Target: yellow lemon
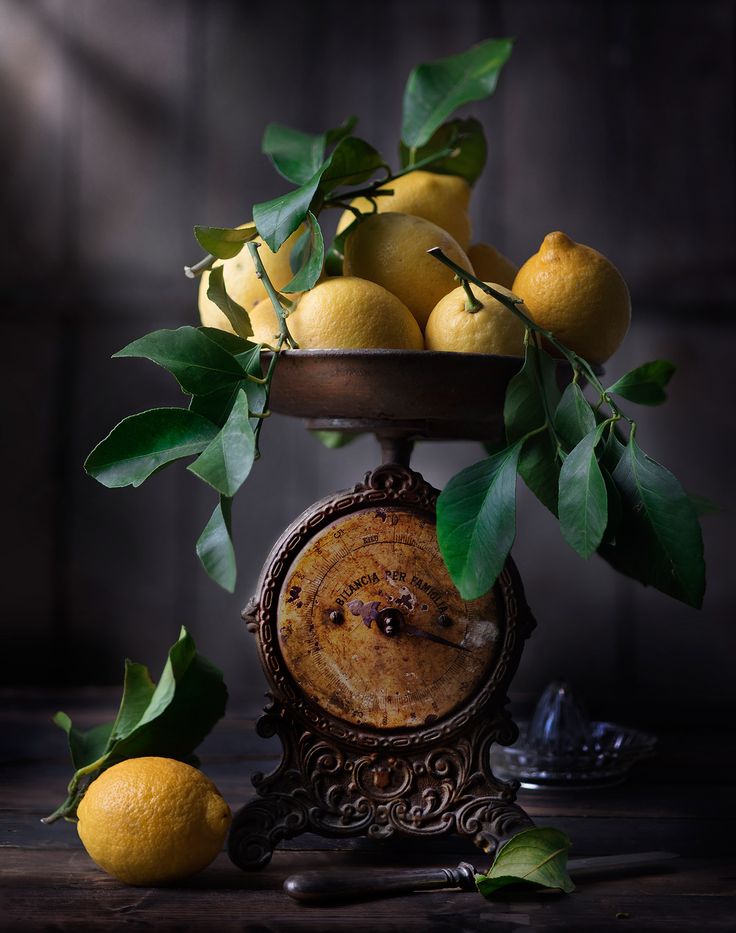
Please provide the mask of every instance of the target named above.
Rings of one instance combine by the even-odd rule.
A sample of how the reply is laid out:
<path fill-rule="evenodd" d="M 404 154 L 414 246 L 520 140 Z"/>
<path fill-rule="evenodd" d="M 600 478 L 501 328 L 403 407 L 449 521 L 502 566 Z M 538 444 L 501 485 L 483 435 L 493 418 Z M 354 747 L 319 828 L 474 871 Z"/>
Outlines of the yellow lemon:
<path fill-rule="evenodd" d="M 288 328 L 301 349 L 332 348 L 350 349 L 359 348 L 387 348 L 421 350 L 424 346 L 421 332 L 412 314 L 397 297 L 373 282 L 350 276 L 329 278 L 302 295 L 296 307 L 287 318 Z"/>
<path fill-rule="evenodd" d="M 498 283 L 506 288 L 511 288 L 518 270 L 516 265 L 493 246 L 486 243 L 479 243 L 471 246 L 468 250 L 468 256 L 475 271 L 476 276 L 486 282 Z"/>
<path fill-rule="evenodd" d="M 245 244 L 239 254 L 231 259 L 215 262 L 216 266 L 222 265 L 225 288 L 229 296 L 249 313 L 267 294 L 265 288 L 256 275 L 255 267 L 248 249 Z M 260 239 L 256 239 L 256 243 L 261 243 L 259 254 L 265 270 L 276 290 L 282 289 L 294 276 L 290 265 L 290 254 L 304 228 L 300 228 L 288 238 L 277 252 L 273 253 Z M 219 328 L 230 332 L 234 332 L 227 317 L 207 296 L 210 272 L 206 270 L 200 278 L 198 303 L 201 323 L 206 326 Z"/>
<path fill-rule="evenodd" d="M 508 309 L 495 298 L 470 285 L 481 307 L 474 310 L 468 308 L 469 300 L 464 288 L 460 286 L 441 299 L 430 314 L 425 331 L 425 349 L 459 352 L 468 352 L 514 356 L 524 356 L 524 324 Z M 511 296 L 509 289 L 489 281 L 487 284 L 504 294 Z"/>
<path fill-rule="evenodd" d="M 221 851 L 231 818 L 230 809 L 212 782 L 195 768 L 176 760 L 156 757 L 143 757 L 126 760 L 104 771 L 88 788 L 78 808 L 78 833 L 89 855 L 102 869 L 125 883 L 135 885 L 161 885 L 186 878 L 206 867 Z"/>
<path fill-rule="evenodd" d="M 575 242 L 560 231 L 547 234 L 538 252 L 526 261 L 517 274 L 512 289 L 515 294 L 524 300 L 528 314 L 542 327 L 551 332 L 569 348 L 592 363 L 603 363 L 618 349 L 628 330 L 631 316 L 630 294 L 625 281 L 614 265 L 597 250 Z"/>
<path fill-rule="evenodd" d="M 468 211 L 471 192 L 469 184 L 462 177 L 451 175 L 442 175 L 421 170 L 417 170 L 386 183 L 385 190 L 392 190 L 394 194 L 376 197 L 377 211 L 411 214 L 425 219 L 446 230 L 465 251 L 470 241 L 471 227 Z M 351 206 L 365 214 L 370 214 L 375 210 L 368 199 L 362 197 L 352 200 Z M 352 211 L 346 210 L 338 222 L 337 233 L 341 232 L 356 218 Z"/>
<path fill-rule="evenodd" d="M 413 215 L 387 212 L 373 215 L 363 220 L 350 234 L 345 242 L 344 274 L 370 280 L 382 286 L 400 299 L 409 309 L 423 329 L 431 311 L 440 299 L 455 287 L 455 276 L 450 269 L 428 254 L 427 249 L 439 246 L 448 257 L 467 271 L 474 272 L 468 257 L 449 233 L 429 221 Z"/>
<path fill-rule="evenodd" d="M 249 313 L 253 334 L 249 339 L 252 343 L 261 343 L 275 348 L 280 334 L 280 326 L 271 300 L 267 297 L 259 302 Z"/>

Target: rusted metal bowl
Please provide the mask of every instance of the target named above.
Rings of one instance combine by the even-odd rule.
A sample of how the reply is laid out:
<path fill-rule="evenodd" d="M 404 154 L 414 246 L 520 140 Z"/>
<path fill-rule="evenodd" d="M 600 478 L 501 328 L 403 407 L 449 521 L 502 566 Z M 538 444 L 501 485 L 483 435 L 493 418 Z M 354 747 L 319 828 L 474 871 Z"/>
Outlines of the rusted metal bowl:
<path fill-rule="evenodd" d="M 283 352 L 274 373 L 270 403 L 271 410 L 307 420 L 309 428 L 357 432 L 370 431 L 382 436 L 493 440 L 502 436 L 504 396 L 509 380 L 522 366 L 521 358 L 468 353 L 367 349 L 363 350 L 291 350 Z"/>

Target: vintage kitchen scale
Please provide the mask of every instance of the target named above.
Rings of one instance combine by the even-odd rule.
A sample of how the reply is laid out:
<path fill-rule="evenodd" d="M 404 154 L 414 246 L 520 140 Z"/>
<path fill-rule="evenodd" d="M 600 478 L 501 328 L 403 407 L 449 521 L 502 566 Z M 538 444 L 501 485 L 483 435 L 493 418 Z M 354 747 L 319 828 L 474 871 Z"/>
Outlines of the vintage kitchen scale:
<path fill-rule="evenodd" d="M 532 823 L 515 801 L 516 783 L 496 779 L 490 768 L 491 745 L 513 743 L 518 732 L 506 709 L 508 687 L 534 623 L 511 559 L 491 592 L 476 601 L 464 602 L 452 583 L 437 547 L 434 508 L 438 492 L 408 467 L 414 438 L 494 440 L 501 432 L 505 386 L 521 365 L 520 359 L 469 354 L 382 350 L 344 351 L 283 352 L 273 379 L 271 409 L 306 419 L 310 428 L 376 433 L 384 460 L 355 486 L 314 503 L 279 538 L 265 563 L 257 593 L 242 615 L 256 637 L 272 700 L 256 727 L 262 736 L 280 736 L 284 758 L 272 774 L 252 776 L 258 795 L 234 817 L 229 844 L 231 859 L 243 869 L 263 867 L 280 841 L 308 832 L 333 837 L 431 837 L 453 833 L 467 836 L 490 854 L 500 841 Z"/>

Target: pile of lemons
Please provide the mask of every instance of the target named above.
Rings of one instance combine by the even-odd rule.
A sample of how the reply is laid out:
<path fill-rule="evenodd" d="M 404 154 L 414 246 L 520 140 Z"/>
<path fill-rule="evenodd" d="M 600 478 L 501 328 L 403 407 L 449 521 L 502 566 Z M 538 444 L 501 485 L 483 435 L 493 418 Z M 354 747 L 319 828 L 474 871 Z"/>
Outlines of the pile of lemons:
<path fill-rule="evenodd" d="M 523 356 L 524 324 L 496 299 L 476 288 L 473 302 L 451 270 L 426 252 L 439 246 L 450 259 L 500 292 L 522 298 L 525 313 L 572 350 L 594 363 L 603 363 L 616 351 L 627 333 L 631 312 L 629 291 L 620 273 L 604 255 L 557 232 L 546 235 L 538 251 L 519 267 L 488 243 L 471 243 L 470 186 L 460 177 L 418 170 L 393 179 L 387 187 L 394 193 L 376 198 L 376 209 L 362 197 L 353 201 L 338 223 L 338 234 L 351 226 L 346 238 L 342 276 L 323 275 L 312 290 L 296 296 L 288 315 L 289 330 L 302 349 L 390 348 L 412 350 L 433 350 Z M 254 333 L 252 342 L 274 345 L 279 329 L 274 310 L 256 273 L 248 250 L 222 263 L 227 293 L 249 313 Z M 298 229 L 274 255 L 266 246 L 259 251 L 267 274 L 278 291 L 293 277 L 289 256 L 302 231 Z M 200 282 L 199 307 L 202 324 L 231 331 L 227 318 L 207 296 L 208 272 Z M 362 214 L 354 224 L 356 211 Z"/>

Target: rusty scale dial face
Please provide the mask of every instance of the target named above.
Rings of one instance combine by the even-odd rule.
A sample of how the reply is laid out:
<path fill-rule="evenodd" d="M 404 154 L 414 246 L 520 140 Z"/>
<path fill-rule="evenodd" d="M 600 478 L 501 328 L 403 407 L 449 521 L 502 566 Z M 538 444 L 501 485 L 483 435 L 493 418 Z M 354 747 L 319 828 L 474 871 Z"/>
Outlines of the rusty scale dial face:
<path fill-rule="evenodd" d="M 503 639 L 503 612 L 499 610 L 495 591 L 471 603 L 463 600 L 453 585 L 439 553 L 433 516 L 399 504 L 363 510 L 337 519 L 314 536 L 297 555 L 284 580 L 278 599 L 278 643 L 285 663 L 303 693 L 335 718 L 360 726 L 379 729 L 423 727 L 447 715 L 474 694 L 493 670 Z"/>

